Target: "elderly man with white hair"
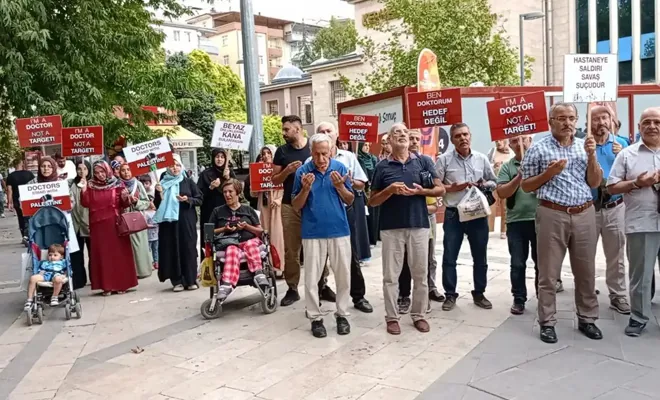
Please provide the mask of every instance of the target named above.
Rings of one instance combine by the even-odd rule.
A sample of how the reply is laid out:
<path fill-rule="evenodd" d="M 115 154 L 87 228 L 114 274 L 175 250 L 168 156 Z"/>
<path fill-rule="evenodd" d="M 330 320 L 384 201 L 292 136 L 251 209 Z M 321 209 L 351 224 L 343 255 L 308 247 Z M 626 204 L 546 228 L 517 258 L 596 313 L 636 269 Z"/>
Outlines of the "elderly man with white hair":
<path fill-rule="evenodd" d="M 294 209 L 301 212 L 302 239 L 305 264 L 305 289 L 306 315 L 312 322 L 312 334 L 318 338 L 327 336 L 321 312 L 318 294 L 318 282 L 323 270 L 327 258 L 335 276 L 337 292 L 336 302 L 337 310 L 335 315 L 338 335 L 350 334 L 350 326 L 347 319 L 350 293 L 350 229 L 345 205 L 352 205 L 354 198 L 349 171 L 344 164 L 332 158 L 332 139 L 326 134 L 315 134 L 310 139 L 311 144 L 312 162 L 307 162 L 297 169 L 292 192 L 292 205 Z"/>
<path fill-rule="evenodd" d="M 368 240 L 367 222 L 365 212 L 366 200 L 363 190 L 369 179 L 360 165 L 355 154 L 349 151 L 338 149 L 336 145 L 338 133 L 333 123 L 321 122 L 316 129 L 316 133 L 328 135 L 333 143 L 331 153 L 332 158 L 344 164 L 350 173 L 351 182 L 355 197 L 354 203 L 346 208 L 347 215 L 351 233 L 351 264 L 350 268 L 351 276 L 351 296 L 355 308 L 366 313 L 373 313 L 373 306 L 365 299 L 366 289 L 365 281 L 360 266 L 360 260 L 371 257 L 370 251 L 366 254 L 359 250 L 365 246 L 360 246 L 360 240 Z M 323 281 L 319 283 L 321 290 L 325 284 L 327 267 L 324 273 Z M 365 247 L 369 250 L 368 242 Z M 307 162 L 312 161 L 310 156 Z"/>

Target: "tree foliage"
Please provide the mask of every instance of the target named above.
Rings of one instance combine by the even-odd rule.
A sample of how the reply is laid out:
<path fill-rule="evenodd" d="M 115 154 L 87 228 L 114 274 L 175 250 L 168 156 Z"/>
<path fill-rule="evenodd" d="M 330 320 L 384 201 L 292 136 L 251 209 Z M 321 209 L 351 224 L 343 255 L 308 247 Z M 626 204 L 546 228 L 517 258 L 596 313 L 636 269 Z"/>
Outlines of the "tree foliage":
<path fill-rule="evenodd" d="M 352 97 L 362 97 L 368 94 L 383 92 L 400 86 L 417 84 L 417 63 L 420 50 L 430 48 L 438 57 L 438 68 L 442 85 L 446 87 L 463 86 L 479 81 L 489 86 L 502 85 L 515 85 L 519 80 L 518 69 L 518 57 L 515 49 L 510 44 L 502 27 L 498 25 L 499 17 L 491 12 L 488 0 L 426 0 L 422 1 L 400 0 L 380 0 L 384 5 L 384 9 L 363 21 L 366 27 L 385 34 L 389 38 L 384 42 L 378 43 L 371 37 L 359 37 L 358 43 L 371 70 L 353 82 L 342 76 L 342 80 L 347 91 Z M 533 59 L 529 57 L 526 61 L 527 70 L 526 79 L 531 77 L 530 65 Z M 405 46 L 407 40 L 413 43 Z"/>
<path fill-rule="evenodd" d="M 357 31 L 353 20 L 342 19 L 342 20 L 332 17 L 329 26 L 325 27 L 318 32 L 312 43 L 314 54 L 329 59 L 337 58 L 355 51 L 358 37 Z"/>

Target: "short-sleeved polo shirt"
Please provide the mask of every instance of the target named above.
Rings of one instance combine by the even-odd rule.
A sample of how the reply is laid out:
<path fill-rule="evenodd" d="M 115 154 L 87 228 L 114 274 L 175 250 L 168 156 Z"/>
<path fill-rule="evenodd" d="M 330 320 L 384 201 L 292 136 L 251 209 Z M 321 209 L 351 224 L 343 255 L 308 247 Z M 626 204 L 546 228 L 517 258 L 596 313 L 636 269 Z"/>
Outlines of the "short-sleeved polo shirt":
<path fill-rule="evenodd" d="M 519 187 L 515 194 L 515 204 L 513 209 L 506 208 L 506 217 L 507 223 L 530 221 L 534 221 L 536 216 L 536 210 L 538 205 L 538 201 L 535 194 L 525 192 Z M 521 164 L 517 159 L 513 158 L 502 165 L 497 180 L 498 185 L 511 182 L 518 174 Z"/>
<path fill-rule="evenodd" d="M 603 173 L 603 179 L 606 180 L 609 178 L 610 172 L 616 157 L 613 150 L 614 141 L 618 142 L 623 149 L 629 146 L 626 140 L 620 137 L 610 134 L 607 140 L 604 144 L 597 144 L 596 149 L 596 156 Z M 592 192 L 594 201 L 598 199 L 598 189 L 592 189 Z M 615 201 L 622 197 L 622 194 L 612 195 L 610 201 Z"/>
<path fill-rule="evenodd" d="M 298 195 L 302 189 L 302 175 L 313 172 L 315 179 L 301 214 L 302 230 L 301 238 L 306 239 L 325 239 L 349 236 L 350 230 L 344 204 L 332 182 L 331 172 L 336 171 L 344 177 L 349 171 L 341 162 L 332 159 L 325 173 L 319 172 L 313 162 L 304 163 L 296 172 L 292 193 L 292 198 Z M 345 185 L 347 189 L 352 190 L 350 179 L 346 179 Z"/>
<path fill-rule="evenodd" d="M 425 195 L 414 196 L 392 195 L 381 206 L 380 217 L 379 221 L 381 230 L 421 228 L 430 228 Z M 433 163 L 429 157 L 415 153 L 410 153 L 408 160 L 402 163 L 394 159 L 390 156 L 377 164 L 372 183 L 372 190 L 379 191 L 384 190 L 392 184 L 398 182 L 402 182 L 412 189 L 415 183 L 421 186 L 421 171 L 428 171 L 434 179 L 438 179 Z"/>

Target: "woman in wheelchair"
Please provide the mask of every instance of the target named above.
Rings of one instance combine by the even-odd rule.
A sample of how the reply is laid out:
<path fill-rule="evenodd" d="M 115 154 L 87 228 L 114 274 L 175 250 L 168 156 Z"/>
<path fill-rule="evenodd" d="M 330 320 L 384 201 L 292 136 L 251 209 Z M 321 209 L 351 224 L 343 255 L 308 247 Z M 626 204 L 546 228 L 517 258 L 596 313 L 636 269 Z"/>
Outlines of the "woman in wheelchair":
<path fill-rule="evenodd" d="M 214 224 L 214 233 L 231 242 L 230 238 L 234 238 L 237 243 L 228 245 L 225 249 L 225 261 L 222 270 L 222 275 L 218 291 L 218 299 L 222 301 L 230 295 L 237 283 L 240 275 L 240 259 L 244 253 L 249 271 L 255 274 L 255 280 L 258 285 L 268 287 L 269 283 L 262 270 L 262 262 L 259 247 L 262 243 L 260 237 L 264 231 L 261 227 L 256 211 L 248 205 L 241 204 L 239 200 L 239 193 L 242 193 L 242 185 L 237 179 L 229 179 L 220 186 L 227 204 L 214 209 L 209 222 Z"/>

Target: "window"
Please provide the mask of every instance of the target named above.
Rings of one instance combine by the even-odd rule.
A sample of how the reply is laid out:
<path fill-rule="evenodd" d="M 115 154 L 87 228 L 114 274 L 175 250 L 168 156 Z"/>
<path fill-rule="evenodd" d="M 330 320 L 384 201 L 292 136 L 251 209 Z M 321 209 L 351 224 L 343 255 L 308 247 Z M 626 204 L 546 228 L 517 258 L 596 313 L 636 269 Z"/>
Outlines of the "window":
<path fill-rule="evenodd" d="M 342 102 L 346 100 L 346 95 L 343 86 L 339 80 L 330 82 L 331 96 L 331 110 L 333 116 L 338 116 L 338 110 L 337 105 Z"/>
<path fill-rule="evenodd" d="M 577 36 L 576 41 L 577 53 L 589 53 L 589 31 L 588 10 L 589 12 L 588 0 L 577 0 L 576 5 L 576 15 L 577 27 L 576 32 Z"/>
<path fill-rule="evenodd" d="M 190 32 L 186 32 L 187 40 L 189 42 L 193 41 L 191 39 L 191 34 Z"/>
<path fill-rule="evenodd" d="M 224 56 L 223 57 L 223 64 L 225 65 L 229 65 L 229 57 L 230 56 L 226 55 Z"/>
<path fill-rule="evenodd" d="M 657 71 L 655 69 L 655 42 L 658 32 L 655 32 L 655 18 L 660 18 L 654 8 L 654 0 L 641 0 L 640 9 L 642 10 L 641 15 L 641 71 L 641 83 L 654 83 Z"/>
<path fill-rule="evenodd" d="M 264 64 L 264 60 L 263 56 L 259 56 L 259 64 L 260 66 Z"/>
<path fill-rule="evenodd" d="M 278 100 L 270 100 L 266 101 L 266 109 L 269 115 L 278 115 L 279 113 L 279 109 Z"/>
<path fill-rule="evenodd" d="M 174 42 L 175 41 L 180 41 L 180 31 L 176 30 L 173 33 Z"/>
<path fill-rule="evenodd" d="M 226 35 L 222 36 L 221 41 L 222 41 L 222 45 L 223 47 L 227 47 L 228 45 L 228 37 L 229 36 Z"/>
<path fill-rule="evenodd" d="M 300 116 L 302 120 L 303 124 L 313 124 L 313 110 L 311 96 L 299 96 L 297 99 L 298 106 L 298 110 L 297 112 Z"/>

